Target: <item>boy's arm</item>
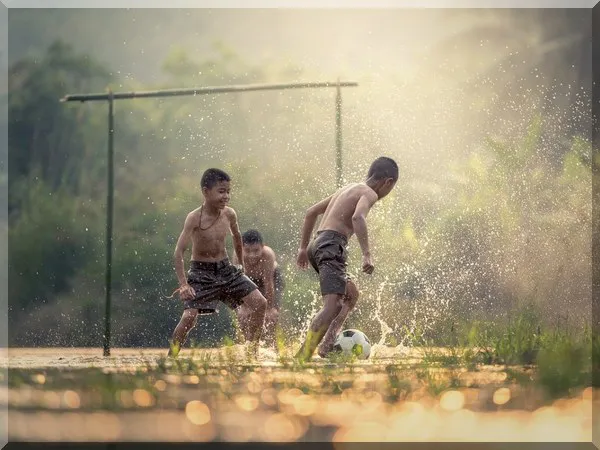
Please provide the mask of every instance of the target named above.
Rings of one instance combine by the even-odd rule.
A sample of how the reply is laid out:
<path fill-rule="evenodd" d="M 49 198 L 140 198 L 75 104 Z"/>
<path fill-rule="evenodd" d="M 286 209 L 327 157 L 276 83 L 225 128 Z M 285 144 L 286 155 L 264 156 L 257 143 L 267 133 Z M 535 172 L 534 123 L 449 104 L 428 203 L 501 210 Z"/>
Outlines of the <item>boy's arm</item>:
<path fill-rule="evenodd" d="M 265 259 L 262 272 L 264 277 L 265 296 L 268 302 L 269 308 L 275 307 L 275 294 L 274 283 L 275 261 L 275 253 L 271 250 L 266 252 Z"/>
<path fill-rule="evenodd" d="M 243 258 L 243 246 L 241 232 L 240 232 L 237 220 L 237 216 L 235 212 L 232 208 L 228 207 L 228 210 L 230 222 L 230 232 L 231 230 L 233 240 L 235 255 L 237 259 L 237 263 L 242 266 L 242 271 L 245 272 Z"/>
<path fill-rule="evenodd" d="M 306 249 L 308 245 L 310 238 L 311 233 L 315 225 L 317 219 L 319 215 L 323 214 L 327 208 L 333 196 L 333 195 L 315 204 L 308 209 L 305 215 L 301 232 L 301 236 L 300 249 Z"/>
<path fill-rule="evenodd" d="M 353 228 L 359 242 L 363 257 L 363 262 L 362 269 L 367 273 L 372 273 L 373 269 L 373 266 L 370 259 L 370 253 L 366 217 L 370 209 L 377 200 L 377 196 L 375 195 L 362 195 L 357 204 L 352 219 Z"/>
<path fill-rule="evenodd" d="M 186 298 L 195 294 L 193 292 L 189 293 L 187 291 L 190 287 L 187 282 L 187 278 L 185 274 L 183 255 L 187 248 L 192 235 L 193 231 L 196 226 L 197 222 L 195 215 L 193 213 L 189 213 L 185 220 L 183 229 L 179 236 L 173 256 L 174 266 L 180 288 L 180 294 L 182 298 Z"/>
<path fill-rule="evenodd" d="M 297 258 L 297 264 L 300 268 L 304 269 L 308 267 L 307 247 L 309 242 L 311 233 L 315 225 L 317 217 L 325 212 L 333 196 L 333 195 L 315 204 L 308 209 L 305 215 L 301 231 L 301 238 Z"/>

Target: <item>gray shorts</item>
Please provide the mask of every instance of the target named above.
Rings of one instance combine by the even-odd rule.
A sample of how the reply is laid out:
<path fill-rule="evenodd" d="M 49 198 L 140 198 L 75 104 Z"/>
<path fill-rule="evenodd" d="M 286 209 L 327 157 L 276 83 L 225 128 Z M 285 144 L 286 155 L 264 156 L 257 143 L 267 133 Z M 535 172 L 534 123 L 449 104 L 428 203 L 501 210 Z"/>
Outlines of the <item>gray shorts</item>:
<path fill-rule="evenodd" d="M 196 309 L 202 314 L 210 314 L 216 312 L 219 300 L 233 310 L 243 304 L 242 299 L 256 289 L 257 287 L 239 268 L 231 264 L 228 258 L 216 262 L 210 262 L 192 261 L 187 278 L 188 283 L 195 291 L 195 298 L 184 302 L 184 309 Z"/>
<path fill-rule="evenodd" d="M 285 288 L 285 281 L 282 274 L 281 270 L 279 266 L 277 266 L 274 271 L 274 296 L 273 305 L 268 305 L 268 307 L 274 307 L 278 309 L 281 307 L 283 292 Z M 262 279 L 257 279 L 250 277 L 251 281 L 255 283 L 264 295 L 264 284 Z"/>
<path fill-rule="evenodd" d="M 346 285 L 348 278 L 346 271 L 347 249 L 347 237 L 337 231 L 329 230 L 323 230 L 318 232 L 316 237 L 309 245 L 307 249 L 307 255 L 310 263 L 319 275 L 320 281 L 320 289 L 322 295 L 333 294 L 345 295 L 346 291 Z"/>

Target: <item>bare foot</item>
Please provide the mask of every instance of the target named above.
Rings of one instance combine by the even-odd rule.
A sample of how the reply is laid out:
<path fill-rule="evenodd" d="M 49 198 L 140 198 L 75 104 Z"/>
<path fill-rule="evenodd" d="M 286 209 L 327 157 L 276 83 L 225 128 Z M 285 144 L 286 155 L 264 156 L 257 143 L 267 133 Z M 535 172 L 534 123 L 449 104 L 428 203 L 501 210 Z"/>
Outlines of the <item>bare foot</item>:
<path fill-rule="evenodd" d="M 319 346 L 317 351 L 318 355 L 322 358 L 327 358 L 333 351 L 333 344 L 329 345 L 323 345 Z"/>
<path fill-rule="evenodd" d="M 318 353 L 318 355 L 322 358 L 326 358 L 328 356 L 329 352 L 325 352 L 324 350 L 320 349 L 319 349 L 317 353 Z"/>

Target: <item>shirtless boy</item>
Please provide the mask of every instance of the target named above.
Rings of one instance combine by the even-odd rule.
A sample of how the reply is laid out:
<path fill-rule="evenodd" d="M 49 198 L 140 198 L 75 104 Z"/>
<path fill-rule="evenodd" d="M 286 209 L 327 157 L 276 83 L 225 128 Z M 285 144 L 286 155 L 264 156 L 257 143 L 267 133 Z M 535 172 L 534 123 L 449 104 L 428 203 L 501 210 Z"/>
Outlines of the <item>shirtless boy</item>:
<path fill-rule="evenodd" d="M 362 271 L 370 275 L 374 269 L 369 246 L 366 217 L 372 206 L 391 192 L 398 180 L 398 166 L 392 158 L 380 157 L 371 164 L 365 183 L 353 183 L 340 188 L 337 192 L 312 206 L 306 212 L 301 232 L 301 239 L 297 257 L 297 265 L 303 269 L 307 269 L 309 262 L 319 275 L 321 293 L 323 297 L 324 306 L 313 319 L 305 340 L 296 356 L 302 362 L 310 359 L 318 345 L 323 341 L 317 353 L 324 358 L 333 348 L 334 342 L 350 312 L 356 304 L 359 294 L 356 284 L 348 278 L 346 271 L 347 243 L 352 235 L 356 234 L 362 253 Z M 309 240 L 317 219 L 320 214 L 324 214 L 315 238 L 309 244 Z"/>
<path fill-rule="evenodd" d="M 267 301 L 267 306 L 264 325 L 263 338 L 267 344 L 273 344 L 275 341 L 275 329 L 278 321 L 281 304 L 283 290 L 285 286 L 281 271 L 276 259 L 276 255 L 272 248 L 264 244 L 262 235 L 259 231 L 252 229 L 245 232 L 242 236 L 245 273 L 257 286 Z"/>
<path fill-rule="evenodd" d="M 257 350 L 263 327 L 267 301 L 254 283 L 244 274 L 242 241 L 235 211 L 227 205 L 230 199 L 230 176 L 220 169 L 207 169 L 201 179 L 201 187 L 204 200 L 202 205 L 188 214 L 177 242 L 174 257 L 175 270 L 179 283 L 179 294 L 184 303 L 184 311 L 180 321 L 173 333 L 169 354 L 176 358 L 190 331 L 195 326 L 199 314 L 210 314 L 216 312 L 217 300 L 222 302 L 242 316 L 247 326 L 245 334 Z M 225 246 L 225 240 L 228 233 L 232 234 L 235 252 L 242 265 L 241 269 L 230 263 Z M 191 240 L 192 245 L 190 268 L 186 276 L 183 256 Z"/>

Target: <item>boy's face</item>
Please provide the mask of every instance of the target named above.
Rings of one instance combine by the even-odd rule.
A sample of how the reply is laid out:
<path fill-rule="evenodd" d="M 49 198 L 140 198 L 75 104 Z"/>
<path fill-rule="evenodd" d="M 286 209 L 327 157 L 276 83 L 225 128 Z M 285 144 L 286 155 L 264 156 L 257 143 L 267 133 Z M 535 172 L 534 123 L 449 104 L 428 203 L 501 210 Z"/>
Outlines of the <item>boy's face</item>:
<path fill-rule="evenodd" d="M 381 187 L 378 192 L 380 200 L 382 198 L 383 198 L 388 195 L 395 186 L 395 185 L 397 181 L 392 178 L 387 178 Z"/>
<path fill-rule="evenodd" d="M 260 258 L 262 254 L 263 249 L 263 245 L 259 243 L 253 243 L 251 244 L 244 244 L 243 248 L 244 258 L 253 263 L 257 262 Z"/>
<path fill-rule="evenodd" d="M 228 203 L 230 199 L 230 181 L 220 181 L 215 184 L 212 188 L 203 188 L 202 190 L 206 203 L 219 209 L 224 209 Z"/>

